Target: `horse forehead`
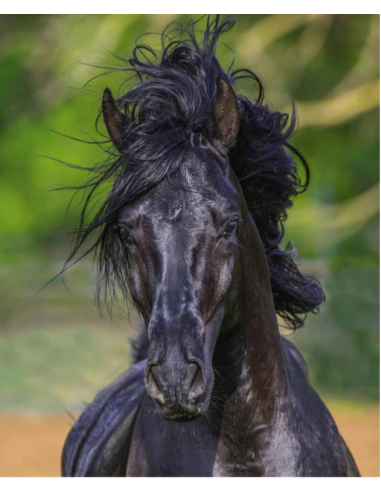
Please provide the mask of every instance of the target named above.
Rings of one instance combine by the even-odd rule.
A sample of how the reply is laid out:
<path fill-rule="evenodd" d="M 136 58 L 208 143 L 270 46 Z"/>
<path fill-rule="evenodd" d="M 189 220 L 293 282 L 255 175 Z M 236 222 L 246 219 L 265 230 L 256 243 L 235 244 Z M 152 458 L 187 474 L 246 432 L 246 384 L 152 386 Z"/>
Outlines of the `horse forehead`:
<path fill-rule="evenodd" d="M 232 203 L 236 202 L 237 194 L 233 186 L 225 175 L 219 164 L 212 159 L 208 160 L 194 158 L 184 162 L 178 172 L 174 175 L 168 176 L 137 203 L 127 211 L 133 219 L 144 217 L 149 218 L 152 225 L 156 224 L 160 227 L 165 223 L 175 223 L 182 222 L 184 226 L 191 227 L 196 222 L 200 226 L 210 223 L 213 219 L 215 212 L 222 214 L 231 207 Z"/>
<path fill-rule="evenodd" d="M 178 193 L 167 196 L 164 202 L 157 210 L 157 215 L 153 214 L 154 221 L 159 223 L 167 223 L 171 225 L 191 230 L 195 229 L 200 229 L 204 226 L 210 225 L 214 225 L 217 216 L 224 216 L 224 211 L 229 209 L 230 203 L 226 198 L 220 196 L 216 193 L 210 192 L 205 192 L 179 191 Z"/>
<path fill-rule="evenodd" d="M 176 250 L 192 247 L 201 242 L 206 244 L 208 237 L 212 238 L 215 234 L 215 230 L 218 226 L 215 212 L 224 207 L 219 198 L 215 197 L 212 202 L 194 194 L 178 192 L 175 196 L 167 197 L 152 196 L 150 201 L 148 199 L 140 209 L 137 215 L 137 228 L 142 239 L 147 237 L 150 241 L 154 240 L 156 245 L 161 244 L 168 248 L 172 243 L 176 244 Z"/>
<path fill-rule="evenodd" d="M 136 212 L 146 217 L 150 217 L 154 223 L 159 222 L 171 222 L 189 221 L 190 225 L 195 219 L 207 221 L 211 219 L 213 215 L 213 211 L 219 210 L 223 210 L 228 207 L 231 202 L 225 197 L 216 192 L 212 187 L 206 185 L 199 187 L 183 180 L 181 182 L 175 183 L 171 182 L 163 184 L 153 191 L 147 199 L 142 201 Z"/>
<path fill-rule="evenodd" d="M 212 160 L 206 162 L 200 159 L 192 159 L 186 162 L 176 175 L 164 181 L 161 187 L 158 188 L 159 202 L 163 204 L 163 211 L 169 220 L 175 220 L 181 217 L 206 216 L 211 215 L 212 211 L 228 209 L 236 200 L 237 194 L 232 184 L 231 184 L 218 163 Z"/>
<path fill-rule="evenodd" d="M 155 201 L 153 201 L 151 208 L 147 208 L 145 216 L 156 230 L 166 226 L 174 230 L 180 229 L 184 231 L 189 230 L 199 229 L 213 222 L 213 211 L 217 208 L 222 208 L 223 206 L 217 196 L 212 200 L 208 200 L 200 196 L 194 194 L 178 192 L 176 196 L 168 197 L 164 200 L 162 200 L 159 206 L 155 207 Z"/>
<path fill-rule="evenodd" d="M 179 189 L 167 195 L 161 208 L 162 218 L 171 222 L 185 221 L 186 220 L 192 222 L 192 218 L 197 219 L 210 217 L 212 209 L 220 204 L 221 200 L 217 194 L 210 192 L 206 194 L 196 189 L 183 190 Z"/>

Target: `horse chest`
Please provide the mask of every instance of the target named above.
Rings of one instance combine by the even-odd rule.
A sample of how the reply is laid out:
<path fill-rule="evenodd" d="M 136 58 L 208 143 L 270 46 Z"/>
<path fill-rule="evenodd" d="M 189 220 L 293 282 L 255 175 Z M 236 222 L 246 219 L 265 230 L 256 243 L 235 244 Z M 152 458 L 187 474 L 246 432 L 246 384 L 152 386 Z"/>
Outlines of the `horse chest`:
<path fill-rule="evenodd" d="M 299 460 L 300 448 L 296 438 L 283 425 L 263 424 L 250 424 L 248 419 L 235 424 L 231 421 L 228 426 L 222 424 L 213 472 L 213 476 L 228 476 L 235 477 L 239 476 L 254 477 L 277 476 L 298 476 L 297 464 Z"/>
<path fill-rule="evenodd" d="M 179 477 L 202 476 L 212 476 L 218 441 L 218 435 L 210 429 L 205 420 L 201 419 L 188 423 L 169 422 L 163 419 L 155 410 L 153 402 L 148 396 L 143 403 L 133 432 L 129 453 L 126 472 L 127 476 L 175 476 Z"/>

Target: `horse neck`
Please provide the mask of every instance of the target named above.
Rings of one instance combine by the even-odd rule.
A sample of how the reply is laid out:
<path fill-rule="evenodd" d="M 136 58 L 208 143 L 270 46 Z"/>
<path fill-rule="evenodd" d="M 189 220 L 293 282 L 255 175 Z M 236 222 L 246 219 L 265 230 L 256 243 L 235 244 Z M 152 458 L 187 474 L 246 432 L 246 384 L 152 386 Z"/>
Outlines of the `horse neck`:
<path fill-rule="evenodd" d="M 287 391 L 287 381 L 285 364 L 282 353 L 281 341 L 274 306 L 268 262 L 259 233 L 246 207 L 243 219 L 244 227 L 240 237 L 240 254 L 238 260 L 238 267 L 239 319 L 228 335 L 230 342 L 219 347 L 225 352 L 225 361 L 230 361 L 231 367 L 228 372 L 235 375 L 235 381 L 231 389 L 230 404 L 231 408 L 239 404 L 240 412 L 245 413 L 243 408 L 247 408 L 248 416 L 252 417 L 254 408 L 259 422 L 268 422 L 273 416 L 280 404 L 281 398 Z"/>
<path fill-rule="evenodd" d="M 244 325 L 246 332 L 246 363 L 253 381 L 263 379 L 266 386 L 270 383 L 279 390 L 285 382 L 285 369 L 281 345 L 281 341 L 274 303 L 268 262 L 261 238 L 252 218 L 248 216 L 245 239 L 246 243 L 244 253 L 241 260 L 242 270 L 241 296 L 242 300 L 241 310 L 242 314 L 241 321 Z"/>

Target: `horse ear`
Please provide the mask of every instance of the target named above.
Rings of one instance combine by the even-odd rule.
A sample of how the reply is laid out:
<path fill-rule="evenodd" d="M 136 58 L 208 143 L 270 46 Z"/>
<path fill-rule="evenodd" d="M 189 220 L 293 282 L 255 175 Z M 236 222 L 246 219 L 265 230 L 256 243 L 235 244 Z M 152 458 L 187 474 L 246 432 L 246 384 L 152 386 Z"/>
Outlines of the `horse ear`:
<path fill-rule="evenodd" d="M 240 123 L 240 119 L 238 105 L 234 91 L 228 82 L 227 82 L 222 78 L 218 78 L 216 82 L 216 94 L 214 102 L 214 115 L 217 125 L 220 141 L 228 149 L 233 147 L 239 131 Z"/>
<path fill-rule="evenodd" d="M 110 89 L 106 88 L 103 93 L 102 106 L 102 110 L 104 121 L 108 131 L 111 140 L 115 146 L 117 150 L 121 151 L 122 146 L 123 142 L 123 131 L 127 123 L 127 119 L 125 115 L 119 111 L 114 100 Z"/>

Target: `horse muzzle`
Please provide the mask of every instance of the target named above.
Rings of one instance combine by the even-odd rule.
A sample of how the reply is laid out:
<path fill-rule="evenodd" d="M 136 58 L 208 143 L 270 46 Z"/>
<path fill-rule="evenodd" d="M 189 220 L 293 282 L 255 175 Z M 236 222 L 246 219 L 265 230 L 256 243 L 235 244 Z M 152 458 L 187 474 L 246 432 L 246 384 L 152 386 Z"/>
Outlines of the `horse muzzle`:
<path fill-rule="evenodd" d="M 166 420 L 181 421 L 188 421 L 193 420 L 201 416 L 206 406 L 206 391 L 207 387 L 204 364 L 201 360 L 193 360 L 188 362 L 180 358 L 176 358 L 163 361 L 159 363 L 149 360 L 146 367 L 145 376 L 145 384 L 148 393 L 156 403 L 161 414 Z"/>

